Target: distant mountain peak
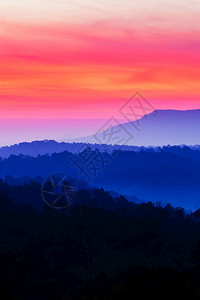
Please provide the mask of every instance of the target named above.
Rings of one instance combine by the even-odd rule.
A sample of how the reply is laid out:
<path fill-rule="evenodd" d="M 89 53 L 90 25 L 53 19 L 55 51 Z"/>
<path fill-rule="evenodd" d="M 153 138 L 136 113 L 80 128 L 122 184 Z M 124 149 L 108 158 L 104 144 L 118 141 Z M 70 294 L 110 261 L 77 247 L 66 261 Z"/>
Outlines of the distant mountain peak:
<path fill-rule="evenodd" d="M 118 131 L 118 136 L 119 134 L 123 145 L 124 141 L 126 145 L 140 146 L 153 146 L 176 145 L 195 145 L 200 144 L 200 109 L 184 110 L 164 109 L 160 109 L 145 115 L 139 119 L 131 122 L 128 122 L 118 125 L 112 127 L 112 131 Z M 72 141 L 81 142 L 111 144 L 117 144 L 115 138 L 107 143 L 103 136 L 105 136 L 107 130 L 103 130 L 100 132 L 96 133 L 92 136 L 79 138 Z M 127 137 L 127 132 L 132 138 L 128 140 Z M 122 129 L 120 134 L 119 131 L 120 127 Z M 136 127 L 141 130 L 135 130 Z"/>

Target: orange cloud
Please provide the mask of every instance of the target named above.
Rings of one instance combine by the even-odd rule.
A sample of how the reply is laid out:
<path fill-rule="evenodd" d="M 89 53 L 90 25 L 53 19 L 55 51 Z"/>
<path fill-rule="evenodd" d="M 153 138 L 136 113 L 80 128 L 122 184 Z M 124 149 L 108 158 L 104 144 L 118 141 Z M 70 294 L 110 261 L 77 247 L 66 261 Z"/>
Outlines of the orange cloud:
<path fill-rule="evenodd" d="M 81 117 L 89 116 L 91 113 L 99 118 L 105 109 L 111 113 L 123 100 L 130 96 L 135 88 L 140 89 L 149 100 L 155 102 L 156 107 L 175 107 L 184 108 L 197 106 L 199 91 L 200 65 L 200 53 L 199 32 L 194 30 L 190 32 L 177 30 L 135 26 L 135 28 L 120 26 L 114 20 L 113 23 L 99 22 L 88 24 L 63 24 L 59 26 L 45 26 L 10 24 L 4 23 L 0 35 L 0 114 L 10 114 L 15 108 L 16 116 L 21 115 L 31 116 L 37 114 L 48 116 L 63 114 L 67 117 L 76 112 Z"/>

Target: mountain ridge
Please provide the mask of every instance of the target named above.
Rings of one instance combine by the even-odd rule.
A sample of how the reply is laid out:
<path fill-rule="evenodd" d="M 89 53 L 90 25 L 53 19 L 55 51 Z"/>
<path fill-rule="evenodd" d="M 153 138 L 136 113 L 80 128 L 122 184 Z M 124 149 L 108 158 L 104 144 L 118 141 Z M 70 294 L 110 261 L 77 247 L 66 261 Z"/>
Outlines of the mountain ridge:
<path fill-rule="evenodd" d="M 175 145 L 196 145 L 200 144 L 200 109 L 186 110 L 174 110 L 170 109 L 166 110 L 156 110 L 150 113 L 145 115 L 139 119 L 134 121 L 116 125 L 117 126 L 112 126 L 113 130 L 119 131 L 120 127 L 125 132 L 121 134 L 121 141 L 122 139 L 126 140 L 127 131 L 132 138 L 125 142 L 126 145 L 135 146 L 144 146 L 146 147 L 151 146 L 158 147 L 156 146 Z M 104 137 L 107 130 L 98 130 L 93 136 L 78 138 L 69 141 L 79 142 L 98 143 L 102 143 L 106 144 Z"/>
<path fill-rule="evenodd" d="M 135 121 L 131 122 L 127 122 L 111 127 L 115 129 L 124 128 L 134 137 L 122 147 L 125 150 L 131 150 L 135 151 L 140 150 L 141 147 L 161 147 L 169 145 L 185 145 L 198 148 L 200 143 L 200 109 L 184 110 L 165 109 L 160 109 L 150 113 Z M 112 142 L 106 143 L 101 136 L 104 131 L 98 131 L 98 135 L 95 138 L 95 134 L 92 136 L 73 139 L 68 139 L 62 142 L 59 142 L 55 140 L 45 140 L 41 141 L 25 142 L 8 146 L 0 147 L 0 157 L 6 158 L 13 154 L 18 155 L 20 154 L 34 156 L 46 154 L 58 153 L 64 151 L 75 153 L 83 147 L 85 143 L 94 150 L 96 148 L 100 151 L 107 151 L 111 152 L 119 149 L 121 144 L 113 143 Z M 135 129 L 133 125 L 138 127 L 138 123 L 140 128 L 139 132 Z"/>

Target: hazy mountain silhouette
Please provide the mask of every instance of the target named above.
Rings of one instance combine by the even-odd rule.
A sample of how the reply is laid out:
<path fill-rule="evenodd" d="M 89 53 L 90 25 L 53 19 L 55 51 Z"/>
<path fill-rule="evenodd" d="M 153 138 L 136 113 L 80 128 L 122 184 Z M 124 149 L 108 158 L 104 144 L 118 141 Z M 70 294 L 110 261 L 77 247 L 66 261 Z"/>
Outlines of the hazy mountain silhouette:
<path fill-rule="evenodd" d="M 63 173 L 79 181 L 84 188 L 91 187 L 103 188 L 106 190 L 116 192 L 121 195 L 126 195 L 127 200 L 135 202 L 135 198 L 154 202 L 159 201 L 163 203 L 170 203 L 174 206 L 180 206 L 189 209 L 198 209 L 200 206 L 200 179 L 199 175 L 200 171 L 200 151 L 191 149 L 191 147 L 168 147 L 159 148 L 145 148 L 140 151 L 121 151 L 116 154 L 102 153 L 97 157 L 97 151 L 91 151 L 89 155 L 95 159 L 92 162 L 85 157 L 87 153 L 73 154 L 67 151 L 50 155 L 42 155 L 37 157 L 33 157 L 21 155 L 18 156 L 12 155 L 8 158 L 0 159 L 0 178 L 5 178 L 5 181 L 10 185 L 30 184 L 32 182 L 31 177 L 37 182 L 43 182 L 43 178 L 46 178 L 53 174 Z"/>
<path fill-rule="evenodd" d="M 88 144 L 85 147 L 85 143 L 70 143 L 60 142 L 60 143 L 53 140 L 45 140 L 43 141 L 39 141 L 27 142 L 11 145 L 13 146 L 8 146 L 0 147 L 0 157 L 4 158 L 8 158 L 11 155 L 28 155 L 33 157 L 37 157 L 39 155 L 58 153 L 60 153 L 64 151 L 68 151 L 72 153 L 76 153 L 79 152 L 86 147 L 90 147 L 93 150 L 97 149 L 102 152 L 104 152 L 107 148 L 107 151 L 111 152 L 114 150 L 118 150 L 118 145 L 112 145 L 106 146 L 106 148 L 101 145 L 97 144 Z M 124 145 L 123 150 L 130 151 L 139 151 L 141 147 L 131 146 L 125 146 Z"/>
<path fill-rule="evenodd" d="M 59 143 L 53 140 L 36 141 L 29 143 L 26 142 L 0 148 L 0 157 L 6 158 L 13 154 L 17 155 L 21 154 L 25 155 L 36 156 L 46 154 L 61 153 L 59 152 L 68 151 L 74 153 L 81 150 L 82 147 L 84 147 L 83 143 L 88 143 L 92 150 L 96 148 L 100 151 L 106 151 L 111 152 L 114 150 L 118 150 L 120 148 L 114 144 L 125 145 L 122 150 L 131 151 L 138 151 L 142 149 L 140 147 L 171 145 L 200 145 L 200 109 L 196 110 L 189 110 L 185 111 L 171 110 L 158 110 L 144 116 L 139 120 L 118 125 L 112 127 L 112 129 L 108 128 L 102 124 L 102 129 L 94 131 L 94 136 L 84 137 Z M 105 145 L 109 143 L 109 147 Z"/>
<path fill-rule="evenodd" d="M 158 110 L 144 116 L 140 119 L 136 121 L 126 123 L 112 127 L 112 131 L 113 133 L 117 132 L 118 140 L 122 141 L 118 144 L 123 144 L 139 146 L 152 146 L 175 145 L 195 145 L 200 144 L 200 109 L 195 110 L 188 110 L 184 111 L 174 110 Z M 94 131 L 94 136 L 80 138 L 73 141 L 81 142 L 98 143 L 102 143 L 107 144 L 107 139 L 109 139 L 109 144 L 117 144 L 117 138 L 113 135 L 113 139 L 109 137 L 109 132 L 111 135 L 111 129 L 105 128 L 105 130 L 102 125 L 102 131 L 95 133 Z M 128 135 L 132 136 L 128 140 Z"/>

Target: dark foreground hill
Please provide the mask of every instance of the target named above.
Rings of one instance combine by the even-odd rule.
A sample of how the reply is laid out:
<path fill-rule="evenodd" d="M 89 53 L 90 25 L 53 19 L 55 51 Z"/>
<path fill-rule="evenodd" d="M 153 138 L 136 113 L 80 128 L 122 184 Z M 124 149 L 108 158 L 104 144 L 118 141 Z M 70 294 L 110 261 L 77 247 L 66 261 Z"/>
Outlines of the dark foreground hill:
<path fill-rule="evenodd" d="M 167 298 L 173 296 L 179 298 L 184 296 L 190 299 L 199 299 L 200 281 L 200 211 L 187 215 L 182 208 L 174 209 L 168 204 L 164 209 L 159 204 L 155 205 L 151 203 L 136 205 L 131 204 L 111 211 L 96 207 L 91 207 L 84 205 L 79 205 L 69 210 L 56 210 L 46 206 L 44 213 L 38 213 L 30 205 L 17 206 L 8 199 L 6 191 L 4 191 L 4 195 L 0 194 L 0 299 L 18 300 L 25 299 L 36 300 L 103 300 L 119 300 L 148 297 L 160 297 L 164 294 Z M 97 196 L 103 203 L 109 196 L 102 190 L 97 192 Z M 92 200 L 88 193 L 87 200 Z M 86 198 L 83 193 L 80 198 Z M 23 195 L 23 186 L 20 191 Z"/>

